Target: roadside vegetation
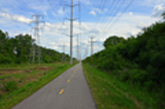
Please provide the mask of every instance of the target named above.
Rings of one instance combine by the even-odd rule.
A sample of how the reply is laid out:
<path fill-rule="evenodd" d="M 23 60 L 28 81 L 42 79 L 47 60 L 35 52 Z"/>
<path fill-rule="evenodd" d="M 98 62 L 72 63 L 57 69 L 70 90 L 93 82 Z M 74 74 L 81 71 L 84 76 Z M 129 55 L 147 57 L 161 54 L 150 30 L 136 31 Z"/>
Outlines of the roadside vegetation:
<path fill-rule="evenodd" d="M 87 57 L 84 61 L 84 63 L 87 63 L 91 65 L 95 68 L 102 70 L 102 75 L 98 75 L 100 76 L 105 75 L 105 72 L 110 76 L 117 79 L 114 83 L 118 83 L 121 81 L 123 86 L 119 86 L 122 90 L 129 93 L 129 89 L 133 91 L 131 92 L 130 92 L 138 101 L 142 102 L 142 106 L 146 108 L 160 109 L 165 108 L 165 53 L 165 21 L 162 21 L 161 22 L 157 22 L 148 27 L 143 28 L 141 32 L 136 36 L 131 36 L 127 39 L 122 38 L 124 37 L 113 36 L 109 37 L 104 43 L 104 45 L 105 49 L 97 53 L 96 53 L 91 57 Z M 165 13 L 163 14 L 162 15 L 164 20 L 165 20 Z M 112 82 L 114 81 L 110 79 L 106 81 Z M 137 90 L 133 90 L 131 89 L 135 89 Z M 105 97 L 102 98 L 106 98 L 106 95 Z M 128 86 L 129 88 L 126 87 Z"/>
<path fill-rule="evenodd" d="M 157 93 L 151 92 L 145 89 L 138 90 L 140 89 L 140 86 L 138 85 L 131 85 L 129 84 L 118 80 L 118 78 L 114 76 L 107 72 L 104 72 L 88 64 L 83 64 L 84 71 L 88 84 L 90 88 L 95 101 L 97 105 L 98 109 L 163 109 L 159 106 L 158 108 L 157 103 L 159 102 L 160 96 L 164 96 L 163 93 Z"/>
<path fill-rule="evenodd" d="M 32 36 L 28 34 L 22 35 L 24 34 L 15 35 L 17 36 L 9 37 L 9 36 L 8 32 L 3 32 L 1 29 L 0 32 L 0 64 L 13 64 L 30 63 L 28 62 L 32 63 L 33 58 L 32 53 L 32 46 L 35 47 L 35 62 L 33 63 L 38 63 L 38 55 L 39 55 L 37 51 L 39 48 L 41 51 L 41 62 L 44 63 L 60 62 L 62 60 L 62 56 L 66 58 L 65 59 L 67 62 L 69 59 L 69 55 L 65 54 L 66 53 L 61 53 L 55 50 L 43 47 L 36 44 L 34 39 L 32 39 Z"/>
<path fill-rule="evenodd" d="M 68 62 L 70 57 L 67 54 L 58 52 L 58 51 L 40 46 L 36 44 L 34 39 L 32 39 L 32 36 L 28 34 L 22 35 L 24 34 L 20 34 L 15 36 L 10 37 L 8 33 L 1 30 L 0 31 L 0 109 L 9 109 L 24 99 L 29 96 L 43 86 L 48 83 L 66 70 L 71 67 Z M 37 51 L 39 48 L 41 51 L 41 58 L 39 63 L 38 61 L 38 55 L 39 55 Z M 35 47 L 35 51 L 34 62 L 31 60 L 33 60 L 32 51 L 32 47 Z M 75 63 L 76 59 L 73 59 L 74 64 Z"/>
<path fill-rule="evenodd" d="M 33 64 L 25 65 L 27 64 L 11 66 L 12 67 L 8 66 L 10 65 L 6 66 L 4 64 L 3 69 L 1 65 L 0 72 L 0 109 L 8 109 L 19 103 L 21 101 L 36 91 L 48 83 L 66 70 L 72 66 L 68 64 L 70 63 L 53 63 L 49 64 L 44 64 L 40 65 L 36 64 L 32 65 Z"/>

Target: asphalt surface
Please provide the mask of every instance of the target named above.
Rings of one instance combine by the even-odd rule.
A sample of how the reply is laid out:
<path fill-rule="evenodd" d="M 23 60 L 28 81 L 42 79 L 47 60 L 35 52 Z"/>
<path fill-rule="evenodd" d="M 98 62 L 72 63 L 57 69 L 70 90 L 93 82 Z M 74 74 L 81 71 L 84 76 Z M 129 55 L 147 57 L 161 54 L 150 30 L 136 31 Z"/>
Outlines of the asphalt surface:
<path fill-rule="evenodd" d="M 17 105 L 12 108 L 13 109 L 97 109 L 96 105 L 92 97 L 91 93 L 84 75 L 81 63 L 80 63 L 76 65 L 63 73 L 55 79 L 46 85 L 30 96 L 21 102 Z"/>

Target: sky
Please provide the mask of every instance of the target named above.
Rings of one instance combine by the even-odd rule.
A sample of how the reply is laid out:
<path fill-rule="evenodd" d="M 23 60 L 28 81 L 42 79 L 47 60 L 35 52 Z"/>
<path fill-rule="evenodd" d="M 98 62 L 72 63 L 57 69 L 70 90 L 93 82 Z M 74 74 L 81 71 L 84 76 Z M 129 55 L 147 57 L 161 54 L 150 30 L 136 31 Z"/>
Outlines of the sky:
<path fill-rule="evenodd" d="M 78 44 L 80 48 L 79 53 L 82 59 L 86 57 L 91 55 L 90 41 L 90 37 L 95 37 L 93 38 L 94 44 L 94 53 L 95 53 L 104 49 L 103 44 L 106 39 L 111 36 L 116 35 L 122 37 L 126 39 L 131 36 L 135 36 L 135 38 L 138 33 L 142 32 L 142 28 L 149 26 L 154 23 L 162 21 L 161 15 L 165 10 L 165 0 L 73 0 L 73 5 L 75 5 L 73 9 L 73 19 L 75 19 L 73 26 L 73 56 L 77 58 L 77 37 L 79 37 L 79 44 Z M 20 34 L 30 34 L 35 39 L 34 30 L 32 29 L 35 25 L 31 23 L 35 19 L 33 15 L 41 15 L 40 21 L 44 21 L 44 25 L 42 22 L 40 25 L 41 28 L 43 28 L 40 32 L 40 45 L 44 47 L 53 49 L 63 53 L 63 46 L 65 43 L 65 53 L 70 54 L 70 21 L 69 23 L 71 9 L 67 6 L 71 4 L 71 0 L 0 0 L 0 29 L 5 32 L 8 31 L 10 38 Z M 81 4 L 77 6 L 76 4 Z"/>

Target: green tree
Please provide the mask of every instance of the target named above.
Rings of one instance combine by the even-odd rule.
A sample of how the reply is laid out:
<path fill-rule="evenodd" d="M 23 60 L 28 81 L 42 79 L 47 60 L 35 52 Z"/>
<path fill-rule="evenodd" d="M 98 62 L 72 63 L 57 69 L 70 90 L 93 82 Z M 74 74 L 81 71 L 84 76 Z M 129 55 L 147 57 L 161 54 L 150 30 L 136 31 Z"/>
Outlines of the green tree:
<path fill-rule="evenodd" d="M 112 36 L 107 39 L 106 40 L 103 45 L 104 45 L 105 48 L 109 47 L 107 46 L 112 46 L 117 45 L 115 44 L 122 42 L 120 41 L 124 41 L 124 38 L 115 36 Z"/>

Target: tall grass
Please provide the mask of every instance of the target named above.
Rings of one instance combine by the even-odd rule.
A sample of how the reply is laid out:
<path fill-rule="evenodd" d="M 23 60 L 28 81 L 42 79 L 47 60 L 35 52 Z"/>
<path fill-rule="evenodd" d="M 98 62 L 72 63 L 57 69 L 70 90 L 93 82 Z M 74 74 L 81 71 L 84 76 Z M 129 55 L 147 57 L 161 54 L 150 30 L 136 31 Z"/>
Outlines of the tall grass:
<path fill-rule="evenodd" d="M 41 73 L 41 71 L 39 72 L 43 75 L 42 76 L 38 76 L 38 79 L 34 81 L 30 82 L 26 84 L 21 87 L 17 87 L 17 83 L 19 81 L 15 82 L 17 81 L 11 81 L 7 83 L 4 84 L 4 88 L 7 92 L 0 96 L 0 109 L 9 109 L 20 102 L 21 101 L 32 94 L 33 93 L 45 85 L 58 76 L 66 70 L 72 66 L 68 64 L 59 64 L 61 65 L 56 65 L 56 67 L 55 68 L 44 73 Z M 23 81 L 26 75 L 24 74 L 22 74 L 16 76 L 17 77 L 18 77 Z M 30 73 L 34 74 L 32 73 L 37 73 L 37 71 L 33 71 Z M 48 66 L 52 66 L 53 64 L 52 65 L 48 65 Z M 21 75 L 22 75 L 22 76 L 19 76 Z M 24 77 L 23 75 L 25 75 Z"/>
<path fill-rule="evenodd" d="M 104 72 L 97 69 L 87 64 L 83 64 L 84 72 L 86 77 L 93 96 L 99 109 L 161 109 L 163 108 L 161 103 L 165 102 L 161 100 L 163 100 L 164 93 L 162 92 L 155 93 L 153 92 L 148 91 L 148 89 L 144 87 L 141 87 L 140 83 L 136 82 L 136 84 L 129 81 L 123 82 L 127 77 L 129 75 L 126 75 L 120 78 L 120 79 L 117 77 L 107 72 Z M 112 72 L 115 73 L 122 73 L 116 70 Z"/>

